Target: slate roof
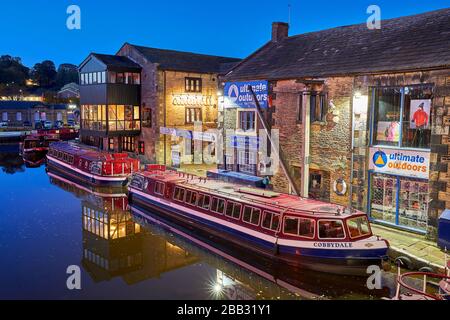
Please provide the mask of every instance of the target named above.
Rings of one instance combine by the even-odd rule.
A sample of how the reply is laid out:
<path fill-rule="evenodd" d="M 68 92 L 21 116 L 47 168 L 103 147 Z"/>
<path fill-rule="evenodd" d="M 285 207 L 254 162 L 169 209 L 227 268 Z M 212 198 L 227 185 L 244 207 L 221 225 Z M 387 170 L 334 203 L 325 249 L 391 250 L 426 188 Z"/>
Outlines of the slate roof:
<path fill-rule="evenodd" d="M 226 80 L 249 79 L 283 79 L 305 77 L 319 77 L 341 75 L 375 73 L 446 67 L 450 67 L 450 8 L 415 15 L 381 21 L 381 30 L 369 30 L 365 24 L 346 26 L 292 36 L 277 42 L 269 42 L 245 59 L 227 74 Z"/>
<path fill-rule="evenodd" d="M 169 70 L 190 72 L 203 73 L 219 73 L 227 69 L 227 63 L 236 63 L 242 60 L 241 59 L 217 56 L 207 55 L 195 53 L 171 50 L 146 47 L 129 44 L 142 54 L 150 62 L 159 64 L 159 68 L 163 70 Z"/>
<path fill-rule="evenodd" d="M 4 100 L 0 100 L 0 110 L 18 109 L 19 110 L 27 110 L 40 106 L 46 107 L 51 109 L 52 108 L 56 110 L 63 110 L 68 108 L 69 107 L 65 104 L 47 104 L 42 102 L 36 101 L 22 101 Z"/>
<path fill-rule="evenodd" d="M 91 55 L 98 59 L 99 60 L 103 63 L 109 68 L 113 67 L 120 68 L 132 69 L 141 70 L 141 66 L 134 62 L 128 58 L 123 56 L 112 55 L 93 53 Z"/>

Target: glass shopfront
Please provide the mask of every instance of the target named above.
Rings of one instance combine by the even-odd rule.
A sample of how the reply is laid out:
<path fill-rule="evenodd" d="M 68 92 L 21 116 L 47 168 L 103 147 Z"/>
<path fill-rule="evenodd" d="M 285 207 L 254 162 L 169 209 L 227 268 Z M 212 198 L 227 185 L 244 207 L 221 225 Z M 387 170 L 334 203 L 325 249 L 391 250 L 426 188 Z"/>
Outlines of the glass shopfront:
<path fill-rule="evenodd" d="M 371 178 L 370 211 L 372 219 L 407 228 L 415 229 L 421 231 L 426 231 L 428 223 L 429 186 L 428 181 L 418 179 L 414 179 L 377 173 L 372 173 Z"/>
<path fill-rule="evenodd" d="M 373 220 L 423 232 L 426 232 L 428 224 L 429 186 L 429 170 L 432 98 L 433 85 L 428 84 L 397 87 L 380 87 L 372 88 L 371 119 L 371 131 L 369 165 L 369 198 L 368 209 Z"/>

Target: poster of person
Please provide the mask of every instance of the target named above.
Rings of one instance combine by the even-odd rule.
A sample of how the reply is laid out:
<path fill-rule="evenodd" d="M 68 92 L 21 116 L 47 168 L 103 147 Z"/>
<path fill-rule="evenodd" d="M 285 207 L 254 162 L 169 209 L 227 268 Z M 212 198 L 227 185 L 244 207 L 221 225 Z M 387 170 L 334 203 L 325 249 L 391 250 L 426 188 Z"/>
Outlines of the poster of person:
<path fill-rule="evenodd" d="M 427 129 L 429 126 L 430 115 L 431 105 L 431 99 L 426 99 L 420 100 L 411 100 L 410 117 L 410 129 Z"/>
<path fill-rule="evenodd" d="M 400 138 L 400 126 L 399 122 L 393 121 L 379 121 L 377 125 L 377 141 L 379 141 L 398 142 Z"/>

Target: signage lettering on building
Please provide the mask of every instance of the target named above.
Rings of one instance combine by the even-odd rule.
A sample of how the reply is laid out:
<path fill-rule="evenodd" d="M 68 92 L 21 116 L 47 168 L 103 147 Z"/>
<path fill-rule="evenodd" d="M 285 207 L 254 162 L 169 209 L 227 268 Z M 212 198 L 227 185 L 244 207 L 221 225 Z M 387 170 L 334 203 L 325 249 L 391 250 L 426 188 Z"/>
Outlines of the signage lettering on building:
<path fill-rule="evenodd" d="M 212 100 L 212 96 L 208 95 L 203 95 L 181 94 L 174 94 L 172 104 L 175 106 L 197 106 L 195 107 L 211 106 L 213 105 Z"/>
<path fill-rule="evenodd" d="M 251 92 L 248 87 L 251 86 L 256 96 L 261 108 L 268 108 L 268 81 L 248 81 L 246 82 L 227 82 L 224 87 L 225 107 L 228 108 L 256 108 L 252 93 Z"/>
<path fill-rule="evenodd" d="M 369 169 L 376 172 L 416 178 L 429 179 L 429 164 L 430 152 L 425 152 L 408 150 L 384 148 L 375 148 L 370 148 Z"/>

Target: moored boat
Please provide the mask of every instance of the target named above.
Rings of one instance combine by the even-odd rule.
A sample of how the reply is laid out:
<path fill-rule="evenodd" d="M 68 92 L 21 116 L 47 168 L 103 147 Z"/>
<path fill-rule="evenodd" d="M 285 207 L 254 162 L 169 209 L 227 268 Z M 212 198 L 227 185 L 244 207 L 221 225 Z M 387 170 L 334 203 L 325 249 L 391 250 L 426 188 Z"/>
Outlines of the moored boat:
<path fill-rule="evenodd" d="M 50 144 L 59 141 L 58 137 L 54 135 L 46 134 L 33 134 L 26 137 L 20 145 L 20 154 L 28 165 L 32 167 L 36 167 L 40 165 L 45 162 L 45 158 L 47 153 L 48 153 Z"/>
<path fill-rule="evenodd" d="M 133 207 L 146 209 L 177 222 L 181 225 L 189 225 L 265 256 L 290 265 L 309 268 L 319 271 L 342 274 L 365 275 L 368 265 L 383 265 L 389 245 L 387 241 L 373 235 L 366 214 L 356 211 L 349 211 L 341 206 L 260 189 L 241 187 L 221 181 L 180 174 L 174 171 L 167 171 L 162 166 L 149 166 L 146 170 L 133 175 L 129 186 L 130 202 Z"/>
<path fill-rule="evenodd" d="M 67 128 L 53 129 L 43 129 L 37 130 L 37 133 L 40 134 L 54 135 L 58 137 L 60 141 L 61 140 L 64 141 L 73 140 L 79 137 L 79 131 L 78 129 L 66 127 Z"/>
<path fill-rule="evenodd" d="M 47 157 L 49 170 L 54 170 L 70 178 L 96 186 L 124 186 L 128 183 L 128 179 L 131 174 L 139 170 L 140 164 L 139 160 L 131 158 L 125 153 L 107 153 L 75 143 L 67 142 L 57 142 L 50 145 L 50 149 Z"/>

